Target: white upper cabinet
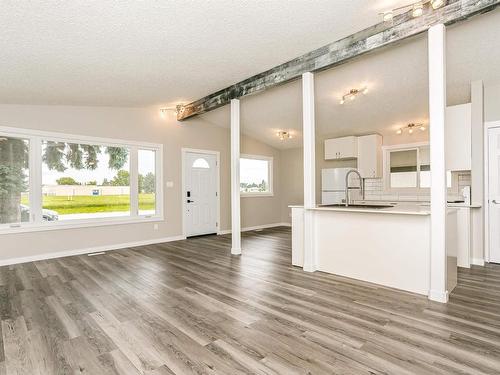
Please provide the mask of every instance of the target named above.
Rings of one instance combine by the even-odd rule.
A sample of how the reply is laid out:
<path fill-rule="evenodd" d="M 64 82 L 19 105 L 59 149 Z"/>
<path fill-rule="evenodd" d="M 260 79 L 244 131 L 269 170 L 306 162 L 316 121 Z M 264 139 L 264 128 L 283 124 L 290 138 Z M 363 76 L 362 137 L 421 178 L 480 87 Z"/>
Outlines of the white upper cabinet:
<path fill-rule="evenodd" d="M 382 178 L 383 173 L 382 158 L 382 136 L 375 134 L 362 136 L 357 138 L 358 143 L 357 148 L 357 159 L 358 170 L 363 178 Z"/>
<path fill-rule="evenodd" d="M 452 171 L 471 170 L 471 103 L 466 104 L 446 107 L 445 136 L 446 169 Z"/>
<path fill-rule="evenodd" d="M 353 136 L 349 136 L 347 137 L 329 139 L 325 140 L 324 144 L 325 154 L 325 160 L 340 159 L 348 159 L 357 158 L 357 137 Z"/>

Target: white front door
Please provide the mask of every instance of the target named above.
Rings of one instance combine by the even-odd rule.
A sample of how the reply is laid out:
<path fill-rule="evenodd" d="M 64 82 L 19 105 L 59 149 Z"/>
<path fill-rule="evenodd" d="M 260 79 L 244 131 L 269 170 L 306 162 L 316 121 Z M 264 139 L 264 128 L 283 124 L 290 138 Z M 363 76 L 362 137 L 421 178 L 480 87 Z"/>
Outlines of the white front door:
<path fill-rule="evenodd" d="M 490 262 L 500 263 L 500 128 L 490 128 L 488 135 L 488 147 L 489 152 L 488 165 L 489 170 L 488 176 L 489 194 L 488 198 L 489 218 L 489 229 L 488 227 L 489 242 Z"/>
<path fill-rule="evenodd" d="M 217 190 L 217 158 L 215 154 L 209 154 L 193 152 L 186 152 L 185 156 L 184 171 L 184 197 L 185 233 L 187 237 L 192 236 L 217 233 L 217 207 L 218 203 Z"/>

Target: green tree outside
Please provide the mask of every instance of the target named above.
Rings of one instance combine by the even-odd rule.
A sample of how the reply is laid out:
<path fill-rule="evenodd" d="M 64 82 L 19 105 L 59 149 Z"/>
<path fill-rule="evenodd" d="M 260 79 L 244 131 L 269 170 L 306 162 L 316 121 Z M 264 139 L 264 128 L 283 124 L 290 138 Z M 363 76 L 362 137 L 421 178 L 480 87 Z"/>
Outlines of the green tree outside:
<path fill-rule="evenodd" d="M 116 175 L 111 182 L 112 187 L 113 186 L 129 186 L 130 184 L 130 174 L 128 171 L 124 170 L 119 170 Z"/>
<path fill-rule="evenodd" d="M 25 140 L 14 138 L 0 137 L 0 223 L 12 223 L 21 221 L 21 209 L 22 193 L 28 189 L 28 179 L 27 170 L 29 166 L 28 160 L 29 152 L 29 143 Z M 104 147 L 93 145 L 66 143 L 62 142 L 44 141 L 42 145 L 43 152 L 42 160 L 49 169 L 63 172 L 70 168 L 80 170 L 84 169 L 95 170 L 98 166 L 99 156 L 103 151 L 109 155 L 108 168 L 119 171 L 126 163 L 128 159 L 129 149 L 125 147 Z M 118 172 L 119 178 L 124 178 L 126 174 Z M 121 186 L 129 186 L 129 177 L 127 183 Z"/>
<path fill-rule="evenodd" d="M 81 184 L 77 182 L 74 178 L 70 177 L 62 177 L 58 179 L 57 178 L 56 183 L 59 185 L 81 185 Z"/>

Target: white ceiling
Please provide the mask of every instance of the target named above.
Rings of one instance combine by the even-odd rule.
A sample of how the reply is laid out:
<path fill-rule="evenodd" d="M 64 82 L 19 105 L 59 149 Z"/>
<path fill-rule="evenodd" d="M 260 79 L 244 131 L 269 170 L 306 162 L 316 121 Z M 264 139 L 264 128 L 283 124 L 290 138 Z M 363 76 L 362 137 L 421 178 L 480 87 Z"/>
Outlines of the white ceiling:
<path fill-rule="evenodd" d="M 396 130 L 410 122 L 428 122 L 427 35 L 422 35 L 398 45 L 359 58 L 349 63 L 319 73 L 315 75 L 316 125 L 318 138 L 378 132 L 393 142 L 399 138 L 394 136 Z M 447 83 L 448 105 L 470 102 L 470 81 L 483 79 L 486 85 L 500 82 L 500 51 L 498 39 L 500 32 L 500 9 L 447 29 Z M 301 146 L 301 81 L 296 81 L 253 96 L 245 97 L 241 100 L 242 128 L 244 133 L 281 149 Z M 227 106 L 201 116 L 205 121 L 222 126 L 229 126 L 229 108 Z M 351 103 L 339 104 L 339 98 L 351 88 L 357 88 L 367 85 L 370 92 Z M 276 130 L 291 130 L 296 136 L 292 140 L 280 141 L 276 135 Z M 420 139 L 413 135 L 415 141 L 429 137 L 427 133 L 419 133 Z M 408 143 L 411 138 L 398 137 Z"/>
<path fill-rule="evenodd" d="M 285 0 L 263 1 L 206 0 L 134 1 L 93 1 L 74 0 L 66 2 L 3 2 L 0 17 L 2 28 L 0 35 L 0 103 L 126 106 L 170 105 L 194 100 L 378 22 L 378 12 L 408 2 L 404 0 Z M 393 135 L 396 128 L 409 122 L 427 121 L 427 56 L 425 35 L 316 75 L 317 133 L 320 137 L 379 132 L 386 136 Z M 468 87 L 471 80 L 482 79 L 487 83 L 500 81 L 500 49 L 497 44 L 500 33 L 500 9 L 448 29 L 448 104 L 466 103 L 469 99 Z M 297 81 L 242 100 L 242 124 L 244 133 L 279 148 L 295 147 L 301 145 L 301 82 Z M 226 106 L 199 117 L 200 121 L 229 127 L 229 108 Z M 367 84 L 371 92 L 352 103 L 340 106 L 337 101 L 348 89 Z M 277 130 L 292 130 L 296 136 L 292 141 L 280 142 L 275 134 Z"/>
<path fill-rule="evenodd" d="M 73 0 L 69 1 L 2 1 L 0 16 L 0 103 L 129 106 L 165 105 L 191 101 L 284 62 L 304 53 L 376 23 L 380 18 L 377 12 L 408 2 L 404 0 L 275 0 L 271 1 L 191 0 L 138 1 L 133 0 Z"/>

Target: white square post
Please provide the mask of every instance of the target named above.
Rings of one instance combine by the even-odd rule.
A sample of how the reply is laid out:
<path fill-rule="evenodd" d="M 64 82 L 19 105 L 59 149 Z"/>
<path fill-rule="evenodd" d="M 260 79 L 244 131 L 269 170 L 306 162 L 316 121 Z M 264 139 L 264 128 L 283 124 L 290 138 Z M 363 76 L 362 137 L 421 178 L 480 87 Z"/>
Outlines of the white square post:
<path fill-rule="evenodd" d="M 303 270 L 309 272 L 314 272 L 316 269 L 316 258 L 314 240 L 314 211 L 309 209 L 316 206 L 315 187 L 315 118 L 314 85 L 314 75 L 309 72 L 302 74 L 303 113 L 303 151 L 304 187 L 304 263 Z"/>
<path fill-rule="evenodd" d="M 232 243 L 231 254 L 237 255 L 241 254 L 241 230 L 240 207 L 240 101 L 237 99 L 232 99 L 231 102 L 231 231 Z"/>
<path fill-rule="evenodd" d="M 442 23 L 429 28 L 428 35 L 429 109 L 430 124 L 429 128 L 430 136 L 431 191 L 431 248 L 430 261 L 431 265 L 429 299 L 444 303 L 448 302 L 447 279 L 446 227 L 447 206 L 446 201 L 446 177 L 445 154 L 445 123 L 446 101 L 446 58 L 445 27 Z"/>

